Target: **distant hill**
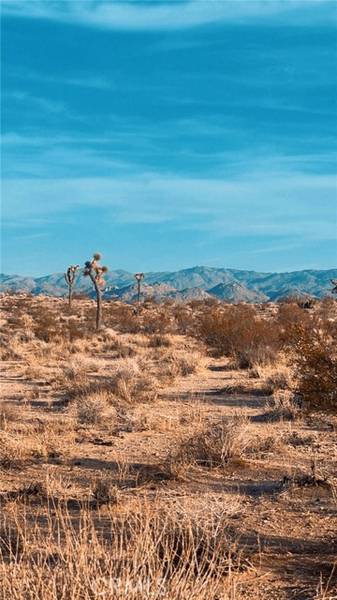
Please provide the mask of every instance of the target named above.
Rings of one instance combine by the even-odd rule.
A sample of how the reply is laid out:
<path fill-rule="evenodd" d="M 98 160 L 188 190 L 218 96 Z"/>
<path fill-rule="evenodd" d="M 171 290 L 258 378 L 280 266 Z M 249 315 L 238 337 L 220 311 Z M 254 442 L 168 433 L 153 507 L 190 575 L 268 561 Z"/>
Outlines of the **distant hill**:
<path fill-rule="evenodd" d="M 337 269 L 323 270 L 307 270 L 284 273 L 268 273 L 231 269 L 197 266 L 192 268 L 171 272 L 152 272 L 146 273 L 142 288 L 143 297 L 168 298 L 181 301 L 186 300 L 214 297 L 232 302 L 238 302 L 242 301 L 256 303 L 270 300 L 274 301 L 292 295 L 309 295 L 320 298 L 330 293 L 331 287 L 330 279 L 337 279 Z M 63 297 L 66 293 L 66 284 L 63 273 L 56 273 L 40 277 L 25 277 L 17 275 L 0 275 L 0 291 L 31 293 L 35 295 L 42 294 Z M 118 269 L 108 273 L 106 277 L 107 284 L 105 297 L 117 297 L 126 301 L 135 301 L 137 294 L 133 273 Z M 77 278 L 75 291 L 92 294 L 92 288 L 89 280 L 82 275 Z"/>
<path fill-rule="evenodd" d="M 267 296 L 261 292 L 257 290 L 248 288 L 247 286 L 235 281 L 228 283 L 220 283 L 216 286 L 207 291 L 211 296 L 215 296 L 219 299 L 226 300 L 233 303 L 241 302 L 258 303 L 264 302 L 268 300 Z"/>
<path fill-rule="evenodd" d="M 175 292 L 175 288 L 167 284 L 163 283 L 155 283 L 151 285 L 144 282 L 141 287 L 141 298 L 152 298 L 158 300 L 168 295 L 172 292 Z M 127 302 L 133 302 L 137 300 L 138 295 L 137 284 L 132 284 L 125 287 L 120 288 L 116 288 L 111 291 L 106 293 L 106 297 L 112 297 L 118 298 Z"/>

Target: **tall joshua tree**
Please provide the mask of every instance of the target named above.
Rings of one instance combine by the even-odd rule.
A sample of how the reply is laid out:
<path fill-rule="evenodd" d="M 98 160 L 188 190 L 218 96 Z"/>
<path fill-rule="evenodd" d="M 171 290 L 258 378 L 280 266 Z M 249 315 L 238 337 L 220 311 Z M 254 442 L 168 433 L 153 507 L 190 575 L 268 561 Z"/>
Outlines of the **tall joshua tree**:
<path fill-rule="evenodd" d="M 93 284 L 95 290 L 97 307 L 96 310 L 96 329 L 99 330 L 101 325 L 102 309 L 102 288 L 105 284 L 104 275 L 108 271 L 108 267 L 99 265 L 99 261 L 102 259 L 100 253 L 95 253 L 91 261 L 86 261 L 84 268 L 84 275 L 89 276 Z"/>
<path fill-rule="evenodd" d="M 65 280 L 68 286 L 68 300 L 69 308 L 71 308 L 72 300 L 72 293 L 78 269 L 79 269 L 79 265 L 72 265 L 67 268 L 67 270 L 65 274 L 64 273 Z"/>
<path fill-rule="evenodd" d="M 136 273 L 134 276 L 137 282 L 137 299 L 138 305 L 140 302 L 141 284 L 141 282 L 144 278 L 144 273 Z"/>

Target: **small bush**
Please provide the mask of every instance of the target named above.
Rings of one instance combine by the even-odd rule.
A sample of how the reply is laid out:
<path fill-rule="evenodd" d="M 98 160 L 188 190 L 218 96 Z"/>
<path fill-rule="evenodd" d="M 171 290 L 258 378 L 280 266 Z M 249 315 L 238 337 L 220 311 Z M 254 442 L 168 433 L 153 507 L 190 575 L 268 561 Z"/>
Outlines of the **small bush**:
<path fill-rule="evenodd" d="M 92 493 L 93 497 L 97 505 L 100 506 L 104 504 L 111 504 L 113 505 L 118 504 L 119 498 L 119 491 L 117 487 L 107 480 L 102 478 L 98 478 L 93 486 Z"/>
<path fill-rule="evenodd" d="M 126 360 L 121 360 L 115 371 L 111 376 L 109 380 L 109 386 L 112 393 L 119 399 L 128 403 L 143 402 L 154 401 L 157 397 L 157 387 L 154 378 L 149 374 L 145 372 L 138 362 L 133 359 L 124 359 Z"/>
<path fill-rule="evenodd" d="M 297 304 L 290 302 L 289 303 L 285 302 L 285 303 L 280 304 L 274 325 L 278 328 L 281 341 L 284 347 L 291 347 L 296 342 L 297 336 L 297 328 L 303 326 L 310 327 L 312 319 L 310 314 L 306 311 L 300 308 Z"/>
<path fill-rule="evenodd" d="M 186 376 L 195 373 L 197 370 L 201 360 L 201 355 L 197 352 L 188 352 L 178 355 L 173 359 L 177 367 L 178 374 L 182 376 Z"/>
<path fill-rule="evenodd" d="M 51 342 L 56 336 L 61 336 L 62 332 L 62 327 L 58 315 L 54 312 L 44 307 L 38 307 L 34 312 L 34 332 L 37 338 L 42 340 L 46 342 Z"/>
<path fill-rule="evenodd" d="M 123 333 L 137 333 L 140 329 L 140 325 L 139 318 L 133 307 L 129 305 L 123 304 L 116 304 L 111 302 L 106 305 L 105 316 L 105 324 L 110 327 L 115 329 Z"/>
<path fill-rule="evenodd" d="M 249 438 L 245 422 L 239 419 L 224 419 L 218 422 L 210 424 L 200 431 L 192 435 L 181 443 L 177 451 L 170 455 L 170 464 L 195 464 L 210 468 L 223 467 L 233 459 L 240 458 L 249 442 Z"/>
<path fill-rule="evenodd" d="M 152 348 L 166 347 L 170 347 L 172 344 L 171 340 L 166 336 L 160 334 L 156 334 L 152 336 L 151 336 L 148 343 L 148 346 Z"/>
<path fill-rule="evenodd" d="M 336 342 L 334 338 L 331 334 L 329 328 L 305 328 L 303 327 L 298 329 L 298 334 L 294 359 L 296 386 L 297 391 L 301 396 L 305 405 L 310 409 L 317 410 L 324 410 L 332 412 L 337 412 L 337 359 Z"/>
<path fill-rule="evenodd" d="M 278 333 L 272 323 L 257 316 L 256 311 L 252 306 L 244 306 L 212 307 L 202 314 L 197 325 L 197 336 L 207 343 L 215 355 L 232 357 L 241 369 L 252 367 L 254 363 L 266 363 L 273 360 L 280 345 Z"/>
<path fill-rule="evenodd" d="M 22 461 L 31 456 L 29 449 L 25 448 L 21 441 L 16 439 L 13 435 L 4 431 L 0 431 L 0 468 L 7 469 L 17 468 L 21 465 Z"/>
<path fill-rule="evenodd" d="M 185 376 L 195 373 L 199 368 L 201 361 L 201 355 L 195 351 L 188 352 L 184 351 L 178 352 L 179 351 L 169 350 L 171 351 L 165 352 L 161 355 L 156 357 L 158 360 L 158 377 L 163 380 L 173 381 L 176 377 Z"/>
<path fill-rule="evenodd" d="M 300 415 L 301 403 L 299 396 L 293 392 L 289 390 L 276 390 L 273 395 L 269 402 L 270 410 L 267 414 L 269 420 L 273 421 L 284 420 L 293 420 L 297 419 Z"/>
<path fill-rule="evenodd" d="M 10 422 L 14 422 L 17 420 L 18 416 L 17 410 L 15 408 L 12 404 L 8 403 L 0 403 L 0 429 L 6 430 L 8 425 Z"/>
<path fill-rule="evenodd" d="M 102 423 L 103 419 L 107 419 L 108 415 L 107 413 L 111 413 L 111 408 L 109 412 L 105 394 L 97 392 L 92 394 L 79 396 L 77 400 L 75 409 L 78 422 L 82 424 L 93 425 L 98 425 Z M 110 419 L 111 421 L 113 415 L 109 414 Z"/>
<path fill-rule="evenodd" d="M 285 361 L 284 357 L 279 356 L 279 357 L 275 364 L 271 365 L 258 365 L 254 368 L 259 379 L 264 379 L 265 387 L 270 390 L 270 393 L 274 393 L 278 390 L 284 390 L 291 389 L 293 380 L 293 373 L 291 368 Z M 253 376 L 250 371 L 249 377 Z"/>

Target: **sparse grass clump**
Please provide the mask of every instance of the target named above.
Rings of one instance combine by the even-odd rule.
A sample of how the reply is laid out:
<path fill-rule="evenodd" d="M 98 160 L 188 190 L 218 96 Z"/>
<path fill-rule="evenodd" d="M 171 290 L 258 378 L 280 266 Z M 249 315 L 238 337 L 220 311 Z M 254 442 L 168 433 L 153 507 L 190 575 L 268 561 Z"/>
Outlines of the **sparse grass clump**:
<path fill-rule="evenodd" d="M 290 421 L 298 419 L 301 415 L 302 404 L 299 396 L 291 390 L 278 389 L 274 393 L 269 401 L 269 405 L 270 409 L 267 413 L 268 420 L 274 421 L 283 420 L 288 420 Z"/>
<path fill-rule="evenodd" d="M 151 336 L 149 340 L 148 345 L 150 348 L 170 347 L 172 344 L 170 338 L 164 335 L 159 334 L 155 334 Z"/>
<path fill-rule="evenodd" d="M 115 370 L 110 376 L 109 385 L 112 392 L 117 398 L 129 404 L 140 402 L 145 402 L 154 401 L 157 397 L 157 388 L 155 379 L 144 369 L 145 365 L 141 366 L 135 359 L 125 359 L 120 361 Z"/>
<path fill-rule="evenodd" d="M 98 392 L 86 395 L 82 395 L 77 398 L 75 406 L 75 412 L 78 423 L 88 425 L 100 425 L 104 422 L 111 427 L 114 425 L 115 418 L 115 414 L 111 406 L 108 405 L 106 395 L 102 392 Z"/>
<path fill-rule="evenodd" d="M 153 598 L 178 598 L 182 600 L 207 600 L 211 597 L 225 600 L 232 586 L 232 579 L 236 570 L 240 567 L 240 555 L 235 544 L 227 533 L 226 514 L 208 507 L 208 515 L 194 516 L 183 507 L 172 503 L 166 505 L 143 503 L 133 509 L 116 512 L 113 506 L 107 515 L 93 519 L 88 512 L 82 511 L 76 524 L 66 511 L 48 512 L 44 521 L 44 528 L 37 519 L 33 524 L 18 512 L 7 518 L 2 518 L 0 563 L 3 597 L 18 600 L 30 598 L 43 598 L 49 600 L 57 600 L 61 597 L 76 600 L 90 600 L 102 597 L 123 600 L 149 600 Z M 93 492 L 98 505 L 110 498 L 111 490 L 100 484 Z"/>
<path fill-rule="evenodd" d="M 189 437 L 181 442 L 177 450 L 169 456 L 169 461 L 172 466 L 176 464 L 195 465 L 211 468 L 224 467 L 233 459 L 240 459 L 249 442 L 249 435 L 247 435 L 247 424 L 239 418 L 233 419 L 223 419 L 215 423 L 209 423 L 202 429 L 194 433 Z"/>
<path fill-rule="evenodd" d="M 201 353 L 195 350 L 188 351 L 184 350 L 178 350 L 170 349 L 167 351 L 163 348 L 161 353 L 155 353 L 155 359 L 157 362 L 157 375 L 159 379 L 171 381 L 178 377 L 185 376 L 196 373 L 202 364 L 202 357 Z"/>
<path fill-rule="evenodd" d="M 276 392 L 279 390 L 287 390 L 292 389 L 293 383 L 293 370 L 287 363 L 284 357 L 278 356 L 274 364 L 261 365 L 257 364 L 254 369 L 249 374 L 250 377 L 256 376 L 258 379 L 262 380 L 266 389 L 271 394 Z"/>
<path fill-rule="evenodd" d="M 119 501 L 119 492 L 118 488 L 105 478 L 100 477 L 96 480 L 93 487 L 92 491 L 92 495 L 98 507 L 104 504 L 116 505 Z"/>
<path fill-rule="evenodd" d="M 112 406 L 119 408 L 125 405 L 132 405 L 144 402 L 152 402 L 156 400 L 158 392 L 156 379 L 147 370 L 147 364 L 141 364 L 134 358 L 118 359 L 112 365 L 112 370 L 105 378 L 101 379 L 84 380 L 78 379 L 70 383 L 64 392 L 65 404 L 75 401 L 79 406 L 87 397 L 91 407 L 93 397 L 96 402 Z"/>
<path fill-rule="evenodd" d="M 17 419 L 17 412 L 12 404 L 8 402 L 4 402 L 0 403 L 0 430 L 6 430 L 9 424 L 16 421 Z"/>
<path fill-rule="evenodd" d="M 17 439 L 14 435 L 8 432 L 4 431 L 0 431 L 0 469 L 12 469 L 18 468 L 23 460 L 30 454 L 27 450 L 23 445 L 21 440 Z"/>
<path fill-rule="evenodd" d="M 65 368 L 63 373 L 66 380 L 73 381 L 80 380 L 82 381 L 87 378 L 88 374 L 89 374 L 97 370 L 97 361 L 91 358 L 82 355 L 78 355 L 68 362 Z"/>

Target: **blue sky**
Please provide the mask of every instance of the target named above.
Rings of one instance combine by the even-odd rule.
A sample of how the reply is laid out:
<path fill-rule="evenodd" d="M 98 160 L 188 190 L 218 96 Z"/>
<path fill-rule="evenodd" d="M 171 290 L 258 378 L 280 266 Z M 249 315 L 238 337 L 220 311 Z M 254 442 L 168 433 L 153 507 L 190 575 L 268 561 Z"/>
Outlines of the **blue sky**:
<path fill-rule="evenodd" d="M 2 0 L 2 132 L 3 244 L 2 267 L 3 272 L 36 275 L 63 270 L 67 264 L 86 261 L 93 251 L 101 251 L 110 267 L 131 270 L 171 270 L 199 264 L 270 271 L 336 267 L 336 100 L 337 45 L 336 38 L 337 3 L 327 0 L 212 0 L 107 2 L 86 0 Z"/>

